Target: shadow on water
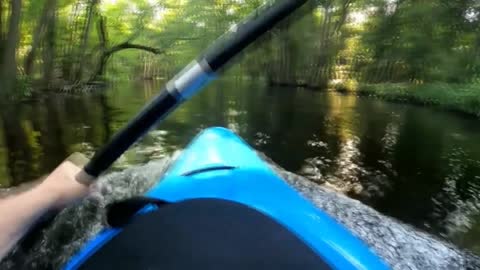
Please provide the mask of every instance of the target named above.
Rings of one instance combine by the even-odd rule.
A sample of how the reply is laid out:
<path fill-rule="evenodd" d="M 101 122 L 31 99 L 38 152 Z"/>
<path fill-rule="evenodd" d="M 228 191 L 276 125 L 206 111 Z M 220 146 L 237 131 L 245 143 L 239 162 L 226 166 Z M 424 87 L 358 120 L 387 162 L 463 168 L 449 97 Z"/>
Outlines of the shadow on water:
<path fill-rule="evenodd" d="M 118 170 L 156 160 L 160 160 L 183 148 L 198 131 L 209 126 L 225 126 L 235 131 L 249 143 L 287 170 L 300 174 L 315 182 L 332 188 L 361 201 L 379 211 L 480 254 L 480 140 L 480 128 L 477 120 L 414 106 L 386 103 L 378 100 L 288 88 L 268 88 L 261 81 L 232 77 L 217 82 L 183 106 L 124 155 L 113 169 Z M 51 170 L 71 152 L 79 151 L 90 155 L 155 95 L 161 83 L 126 83 L 116 82 L 108 91 L 83 94 L 51 94 L 25 104 L 3 108 L 0 129 L 0 186 L 6 188 L 34 179 Z"/>

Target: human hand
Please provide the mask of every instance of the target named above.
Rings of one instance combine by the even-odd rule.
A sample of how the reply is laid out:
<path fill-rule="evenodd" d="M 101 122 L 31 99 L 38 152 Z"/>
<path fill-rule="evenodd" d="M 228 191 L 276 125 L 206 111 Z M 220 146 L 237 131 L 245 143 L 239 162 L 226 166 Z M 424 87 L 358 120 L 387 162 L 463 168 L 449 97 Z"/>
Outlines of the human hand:
<path fill-rule="evenodd" d="M 73 162 L 67 159 L 67 160 L 63 162 L 49 175 L 45 179 L 37 188 L 52 199 L 52 208 L 59 209 L 66 207 L 82 199 L 88 195 L 90 191 L 90 185 L 83 181 L 82 182 L 78 181 L 78 177 L 83 174 L 83 164 L 79 164 L 79 162 Z"/>

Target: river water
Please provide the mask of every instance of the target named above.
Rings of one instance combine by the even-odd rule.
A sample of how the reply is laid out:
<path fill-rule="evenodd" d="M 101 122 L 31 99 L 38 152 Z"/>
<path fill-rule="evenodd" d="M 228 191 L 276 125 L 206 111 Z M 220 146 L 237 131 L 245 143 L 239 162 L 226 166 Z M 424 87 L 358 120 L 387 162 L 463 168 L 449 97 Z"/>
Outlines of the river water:
<path fill-rule="evenodd" d="M 259 151 L 287 170 L 302 175 L 312 181 L 356 199 L 384 214 L 414 226 L 480 255 L 480 126 L 478 120 L 430 108 L 389 103 L 369 98 L 291 88 L 266 87 L 262 81 L 230 77 L 216 82 L 181 107 L 123 156 L 113 170 L 120 170 L 170 156 L 182 148 L 202 129 L 211 126 L 225 126 L 235 131 Z M 2 109 L 2 125 L 0 129 L 0 186 L 5 190 L 36 178 L 49 171 L 70 153 L 79 151 L 90 155 L 155 95 L 161 82 L 113 82 L 109 89 L 81 94 L 65 93 L 45 96 L 14 107 Z"/>

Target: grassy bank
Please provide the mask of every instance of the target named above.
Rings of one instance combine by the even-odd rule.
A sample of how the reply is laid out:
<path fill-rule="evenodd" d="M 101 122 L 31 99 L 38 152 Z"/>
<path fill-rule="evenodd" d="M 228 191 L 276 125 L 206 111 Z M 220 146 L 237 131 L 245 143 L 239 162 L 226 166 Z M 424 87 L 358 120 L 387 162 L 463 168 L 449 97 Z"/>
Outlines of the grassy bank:
<path fill-rule="evenodd" d="M 343 84 L 338 86 L 334 86 L 334 89 L 341 92 L 345 92 L 374 97 L 389 101 L 411 103 L 423 105 L 436 106 L 446 109 L 480 117 L 480 84 L 456 84 L 434 83 L 418 85 L 403 83 L 361 84 L 358 85 L 350 83 L 351 84 Z"/>

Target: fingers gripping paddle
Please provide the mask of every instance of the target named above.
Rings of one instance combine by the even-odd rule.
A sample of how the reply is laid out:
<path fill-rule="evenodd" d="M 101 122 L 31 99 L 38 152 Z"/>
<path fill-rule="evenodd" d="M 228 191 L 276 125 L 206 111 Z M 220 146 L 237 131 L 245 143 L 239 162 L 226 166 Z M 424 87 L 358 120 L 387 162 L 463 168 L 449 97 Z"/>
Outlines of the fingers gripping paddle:
<path fill-rule="evenodd" d="M 304 4 L 308 0 L 281 0 L 254 12 L 246 21 L 236 25 L 228 32 L 211 45 L 202 56 L 192 62 L 170 81 L 166 85 L 159 95 L 119 132 L 115 134 L 111 141 L 97 152 L 77 176 L 77 180 L 88 185 L 103 172 L 134 143 L 160 120 L 164 118 L 183 102 L 189 99 L 204 86 L 215 78 L 215 74 L 233 58 L 249 45 L 279 22 Z"/>

